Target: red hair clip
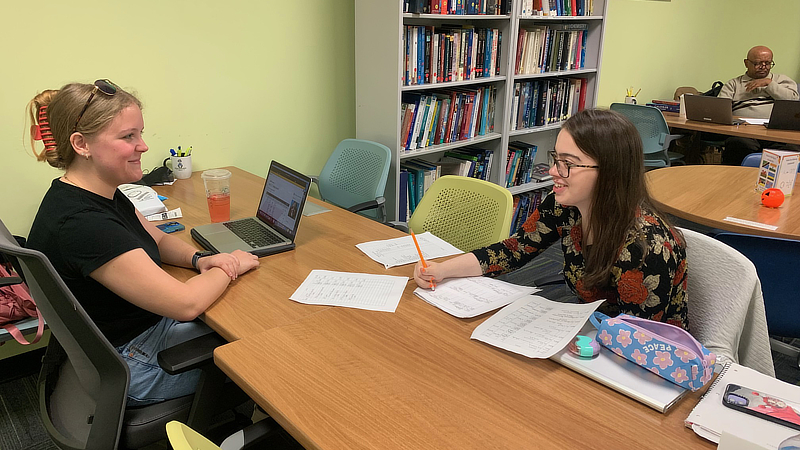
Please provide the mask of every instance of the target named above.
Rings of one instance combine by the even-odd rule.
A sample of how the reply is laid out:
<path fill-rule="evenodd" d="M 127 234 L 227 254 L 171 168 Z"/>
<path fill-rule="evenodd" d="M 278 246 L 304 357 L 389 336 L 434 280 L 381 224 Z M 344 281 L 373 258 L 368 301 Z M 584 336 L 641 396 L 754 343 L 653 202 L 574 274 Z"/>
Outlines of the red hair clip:
<path fill-rule="evenodd" d="M 38 124 L 36 126 L 36 130 L 34 140 L 42 140 L 44 145 L 44 151 L 54 150 L 56 147 L 56 143 L 50 128 L 47 115 L 47 104 L 39 108 Z"/>

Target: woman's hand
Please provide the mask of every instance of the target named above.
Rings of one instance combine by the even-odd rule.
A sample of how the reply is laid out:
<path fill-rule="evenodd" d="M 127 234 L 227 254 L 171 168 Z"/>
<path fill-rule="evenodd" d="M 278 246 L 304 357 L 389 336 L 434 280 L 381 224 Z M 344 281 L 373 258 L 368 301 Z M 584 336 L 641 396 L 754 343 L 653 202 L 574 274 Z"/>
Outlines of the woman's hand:
<path fill-rule="evenodd" d="M 241 250 L 236 250 L 231 253 L 221 253 L 205 257 L 199 259 L 197 263 L 200 273 L 203 273 L 215 267 L 222 269 L 233 281 L 240 275 L 254 268 L 259 266 L 260 263 L 257 256 Z"/>
<path fill-rule="evenodd" d="M 448 278 L 479 276 L 483 274 L 480 264 L 472 252 L 447 260 L 441 263 L 428 262 L 428 268 L 423 268 L 419 262 L 415 265 L 414 272 L 414 279 L 418 286 L 427 289 L 431 288 L 431 282 L 438 284 Z"/>
<path fill-rule="evenodd" d="M 438 284 L 445 279 L 442 264 L 434 262 L 428 262 L 428 267 L 424 269 L 419 261 L 415 266 L 414 271 L 414 279 L 418 286 L 424 288 L 431 289 L 431 282 Z"/>

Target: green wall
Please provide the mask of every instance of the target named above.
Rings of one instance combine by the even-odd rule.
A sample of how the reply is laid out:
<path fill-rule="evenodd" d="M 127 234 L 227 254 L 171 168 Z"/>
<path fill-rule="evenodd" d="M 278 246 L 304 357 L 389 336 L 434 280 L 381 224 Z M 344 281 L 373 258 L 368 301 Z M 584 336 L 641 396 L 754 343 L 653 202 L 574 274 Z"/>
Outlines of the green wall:
<path fill-rule="evenodd" d="M 25 105 L 37 92 L 73 81 L 89 82 L 103 77 L 136 91 L 144 103 L 145 136 L 150 148 L 142 163 L 147 169 L 158 165 L 171 147 L 192 145 L 194 170 L 230 165 L 263 175 L 273 157 L 308 174 L 317 174 L 337 142 L 355 134 L 353 0 L 257 1 L 240 0 L 220 1 L 146 0 L 126 4 L 88 0 L 27 2 L 4 0 L 0 53 L 3 69 L 0 73 L 0 134 L 3 174 L 0 185 L 4 195 L 0 207 L 0 217 L 14 233 L 26 235 L 41 198 L 58 171 L 35 161 L 23 146 Z M 714 80 L 725 81 L 744 72 L 742 60 L 751 45 L 768 45 L 775 51 L 776 71 L 800 81 L 800 0 L 674 0 L 670 1 L 610 0 L 598 100 L 601 107 L 623 99 L 626 87 L 642 88 L 640 99 L 671 98 L 676 86 L 693 86 L 706 90 Z"/>
<path fill-rule="evenodd" d="M 0 216 L 13 233 L 26 235 L 44 191 L 61 172 L 35 160 L 23 146 L 24 110 L 29 100 L 41 90 L 60 87 L 72 81 L 90 82 L 103 77 L 137 93 L 144 103 L 145 138 L 151 150 L 143 157 L 143 168 L 158 166 L 171 147 L 192 145 L 194 170 L 233 165 L 263 176 L 273 158 L 307 173 L 317 174 L 339 140 L 355 135 L 354 78 L 354 6 L 352 0 L 257 1 L 239 0 L 220 1 L 144 0 L 134 2 L 64 1 L 45 0 L 34 2 L 3 0 L 3 23 L 0 29 L 0 60 L 2 64 L 0 91 L 0 134 L 2 166 Z"/>
<path fill-rule="evenodd" d="M 776 63 L 775 72 L 787 75 L 800 82 L 800 0 L 673 0 L 669 1 L 635 0 L 609 0 L 605 39 L 598 93 L 598 105 L 607 107 L 610 103 L 623 101 L 627 87 L 642 88 L 638 100 L 672 99 L 676 87 L 692 86 L 702 91 L 709 89 L 715 80 L 724 82 L 745 72 L 743 61 L 748 50 L 755 45 L 766 45 L 773 50 Z"/>

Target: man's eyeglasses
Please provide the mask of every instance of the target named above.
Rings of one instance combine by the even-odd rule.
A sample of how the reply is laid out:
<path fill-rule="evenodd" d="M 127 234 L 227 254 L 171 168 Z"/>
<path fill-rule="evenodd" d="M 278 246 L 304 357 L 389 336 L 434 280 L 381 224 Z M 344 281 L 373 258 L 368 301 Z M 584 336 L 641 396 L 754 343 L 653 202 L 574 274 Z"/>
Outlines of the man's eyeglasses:
<path fill-rule="evenodd" d="M 592 168 L 597 169 L 601 166 L 593 165 L 589 165 L 575 164 L 563 159 L 558 159 L 555 151 L 548 152 L 550 165 L 555 165 L 559 176 L 564 178 L 568 178 L 570 174 L 570 169 L 574 167 L 585 168 Z"/>
<path fill-rule="evenodd" d="M 756 62 L 748 59 L 748 63 L 749 62 L 755 67 L 767 67 L 772 68 L 776 65 L 774 61 L 768 61 Z"/>
<path fill-rule="evenodd" d="M 92 100 L 98 91 L 104 94 L 109 96 L 113 96 L 117 91 L 117 87 L 114 83 L 109 80 L 105 79 L 101 79 L 94 82 L 94 88 L 92 91 L 79 115 L 73 128 L 72 133 L 74 133 L 77 131 L 77 127 L 82 117 L 89 106 Z"/>

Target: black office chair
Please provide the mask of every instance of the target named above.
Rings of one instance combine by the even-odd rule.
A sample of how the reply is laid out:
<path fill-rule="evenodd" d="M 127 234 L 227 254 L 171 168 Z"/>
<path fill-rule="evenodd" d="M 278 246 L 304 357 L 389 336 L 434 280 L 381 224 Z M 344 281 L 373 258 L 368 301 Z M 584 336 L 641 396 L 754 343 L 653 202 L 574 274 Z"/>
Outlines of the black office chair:
<path fill-rule="evenodd" d="M 41 419 L 50 437 L 61 449 L 104 450 L 120 448 L 139 448 L 166 438 L 165 425 L 172 420 L 186 421 L 197 429 L 206 430 L 214 413 L 241 404 L 247 397 L 231 383 L 224 385 L 225 375 L 213 366 L 212 349 L 226 341 L 214 333 L 200 337 L 159 353 L 159 363 L 171 374 L 196 368 L 204 369 L 196 394 L 146 406 L 125 408 L 130 375 L 128 366 L 86 313 L 45 256 L 40 252 L 20 247 L 0 220 L 0 252 L 17 258 L 34 299 L 51 330 L 52 334 L 43 362 L 38 384 Z"/>
<path fill-rule="evenodd" d="M 800 296 L 797 292 L 796 263 L 800 254 L 800 242 L 788 239 L 724 232 L 713 236 L 718 240 L 732 247 L 744 255 L 754 264 L 761 281 L 771 348 L 794 359 L 798 367 L 800 367 L 800 347 L 795 346 L 800 338 L 800 314 L 796 308 Z"/>

